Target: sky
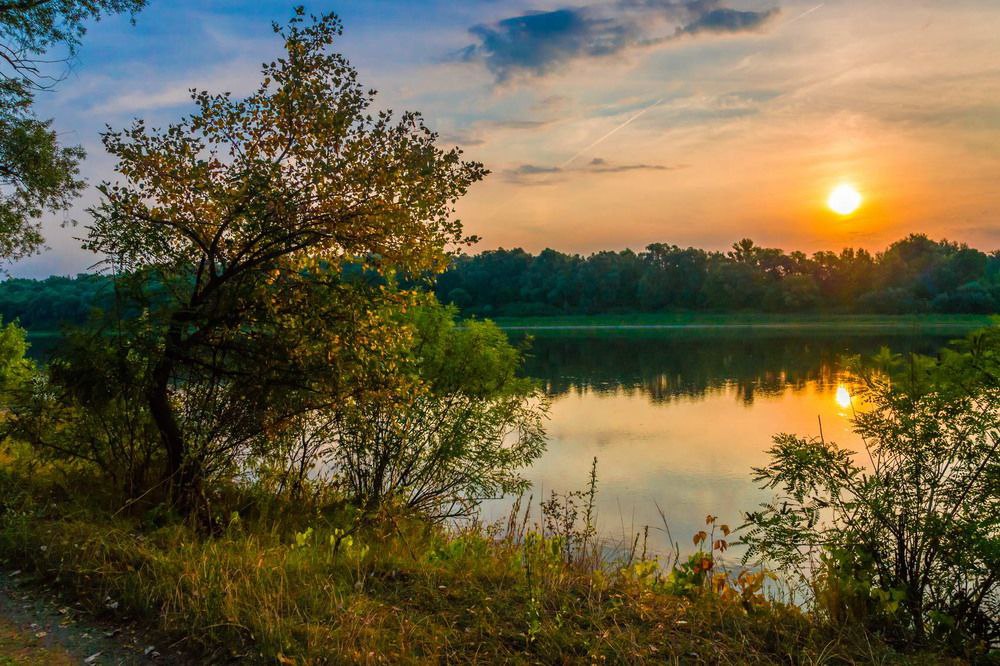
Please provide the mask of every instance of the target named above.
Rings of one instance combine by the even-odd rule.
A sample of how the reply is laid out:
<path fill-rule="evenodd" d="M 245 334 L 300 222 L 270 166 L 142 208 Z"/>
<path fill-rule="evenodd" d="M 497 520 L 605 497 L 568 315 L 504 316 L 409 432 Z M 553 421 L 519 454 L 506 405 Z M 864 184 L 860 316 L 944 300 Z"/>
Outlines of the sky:
<path fill-rule="evenodd" d="M 481 237 L 477 250 L 517 247 L 585 253 L 665 242 L 720 250 L 746 236 L 763 245 L 808 251 L 852 246 L 877 250 L 913 231 L 963 242 L 989 251 L 1000 247 L 1000 6 L 996 0 L 832 0 L 586 0 L 344 1 L 312 0 L 307 10 L 339 13 L 346 29 L 337 49 L 349 57 L 365 84 L 379 90 L 379 107 L 420 111 L 445 145 L 457 145 L 493 172 L 458 205 L 466 230 Z M 104 127 L 123 128 L 135 117 L 160 127 L 190 112 L 189 88 L 246 95 L 259 81 L 260 64 L 281 50 L 270 23 L 286 21 L 297 3 L 272 0 L 151 0 L 132 25 L 126 17 L 110 17 L 92 25 L 64 83 L 39 98 L 39 113 L 52 119 L 63 141 L 83 145 L 89 153 L 82 170 L 91 187 L 72 210 L 44 220 L 48 249 L 9 268 L 12 275 L 36 277 L 85 271 L 100 259 L 78 247 L 99 182 L 115 179 L 114 166 L 99 142 Z M 850 216 L 837 215 L 825 205 L 829 191 L 846 182 L 862 193 L 863 205 Z"/>

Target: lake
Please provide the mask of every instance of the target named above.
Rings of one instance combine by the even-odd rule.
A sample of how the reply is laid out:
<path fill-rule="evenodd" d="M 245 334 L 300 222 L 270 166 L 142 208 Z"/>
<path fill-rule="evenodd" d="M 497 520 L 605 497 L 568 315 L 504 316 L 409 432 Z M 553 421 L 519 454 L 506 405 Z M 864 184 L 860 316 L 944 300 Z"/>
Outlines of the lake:
<path fill-rule="evenodd" d="M 844 370 L 846 356 L 875 354 L 883 345 L 899 352 L 933 353 L 959 332 L 925 334 L 875 333 L 869 330 L 799 330 L 712 327 L 691 329 L 540 330 L 532 342 L 524 373 L 541 380 L 551 400 L 547 450 L 525 474 L 533 484 L 534 504 L 554 491 L 585 489 L 593 457 L 598 459 L 598 531 L 608 539 L 626 541 L 649 524 L 649 550 L 662 553 L 669 547 L 657 504 L 667 516 L 673 539 L 680 542 L 682 552 L 690 550 L 691 536 L 703 527 L 706 513 L 734 527 L 742 522 L 742 514 L 772 496 L 752 482 L 752 467 L 765 465 L 772 436 L 780 431 L 818 437 L 821 422 L 824 437 L 856 451 L 862 445 L 851 429 L 851 404 L 845 404 L 843 389 L 851 390 Z M 502 515 L 510 503 L 506 500 L 485 506 L 487 520 Z M 525 332 L 516 330 L 510 337 L 519 339 Z"/>

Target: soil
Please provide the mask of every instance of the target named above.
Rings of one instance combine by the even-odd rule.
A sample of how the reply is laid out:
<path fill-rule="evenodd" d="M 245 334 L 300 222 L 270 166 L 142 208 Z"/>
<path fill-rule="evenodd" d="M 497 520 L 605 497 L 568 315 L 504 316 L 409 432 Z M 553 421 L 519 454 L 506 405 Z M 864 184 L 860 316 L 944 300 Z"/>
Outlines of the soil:
<path fill-rule="evenodd" d="M 0 572 L 0 666 L 18 664 L 56 666 L 84 663 L 88 666 L 117 665 L 189 664 L 196 663 L 177 651 L 175 647 L 162 645 L 147 632 L 129 622 L 111 622 L 92 617 L 77 604 L 66 604 L 52 588 L 35 582 L 19 570 Z"/>

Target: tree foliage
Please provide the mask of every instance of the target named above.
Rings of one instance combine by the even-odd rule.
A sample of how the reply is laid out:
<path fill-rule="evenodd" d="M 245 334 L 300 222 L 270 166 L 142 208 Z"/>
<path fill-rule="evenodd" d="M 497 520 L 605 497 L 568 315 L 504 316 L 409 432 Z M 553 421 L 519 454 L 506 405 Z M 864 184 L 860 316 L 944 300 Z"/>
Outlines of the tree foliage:
<path fill-rule="evenodd" d="M 286 27 L 274 26 L 285 47 L 284 56 L 263 66 L 261 85 L 241 101 L 227 94 L 193 93 L 196 112 L 163 130 L 150 129 L 139 119 L 127 131 L 104 134 L 104 145 L 115 158 L 122 181 L 100 186 L 105 201 L 95 209 L 85 247 L 106 254 L 115 269 L 128 274 L 139 290 L 151 274 L 165 290 L 149 312 L 157 322 L 147 394 L 150 413 L 161 435 L 175 492 L 186 503 L 209 471 L 307 407 L 293 403 L 296 396 L 333 401 L 352 390 L 349 381 L 366 358 L 398 337 L 379 316 L 389 305 L 405 303 L 406 295 L 391 295 L 395 276 L 439 271 L 446 266 L 449 246 L 466 241 L 452 212 L 456 200 L 485 173 L 480 164 L 463 161 L 459 150 L 442 150 L 417 113 L 373 112 L 374 92 L 363 88 L 348 60 L 330 49 L 342 28 L 334 14 L 309 19 L 300 8 Z"/>
<path fill-rule="evenodd" d="M 822 439 L 809 440 L 787 434 L 776 436 L 769 466 L 756 470 L 757 480 L 779 492 L 777 499 L 751 515 L 743 540 L 749 547 L 747 558 L 762 558 L 786 569 L 811 570 L 821 557 L 826 586 L 817 593 L 837 620 L 850 612 L 865 618 L 877 615 L 904 638 L 921 641 L 936 637 L 973 650 L 1000 644 L 1000 352 L 1000 329 L 994 328 L 971 335 L 963 344 L 935 358 L 914 356 L 906 359 L 883 352 L 881 359 L 885 373 L 864 375 L 863 403 L 854 421 L 866 450 L 861 456 Z"/>
<path fill-rule="evenodd" d="M 458 306 L 467 314 L 486 316 L 521 316 L 553 314 L 692 310 L 798 312 L 816 311 L 892 313 L 946 312 L 955 313 L 991 313 L 1000 311 L 1000 256 L 946 241 L 936 242 L 922 235 L 910 235 L 877 254 L 851 247 L 839 252 L 821 251 L 811 255 L 758 246 L 747 238 L 735 243 L 727 253 L 659 243 L 650 244 L 644 251 L 599 252 L 588 256 L 570 255 L 547 249 L 534 256 L 520 249 L 487 251 L 474 256 L 459 256 L 437 283 L 438 298 Z"/>
<path fill-rule="evenodd" d="M 39 221 L 44 212 L 66 210 L 85 185 L 79 177 L 78 163 L 85 156 L 81 147 L 60 145 L 51 120 L 38 119 L 33 111 L 34 96 L 37 91 L 51 89 L 64 77 L 64 73 L 55 71 L 51 50 L 63 47 L 67 58 L 74 56 L 86 29 L 86 21 L 99 19 L 102 15 L 136 11 L 144 5 L 144 0 L 11 0 L 0 3 L 0 190 L 0 257 L 15 259 L 31 253 L 43 242 Z"/>
<path fill-rule="evenodd" d="M 910 259 L 892 259 L 911 239 L 905 240 L 876 255 L 848 249 L 840 253 L 818 252 L 809 257 L 793 251 L 778 263 L 786 268 L 768 273 L 718 253 L 657 243 L 649 245 L 644 252 L 605 252 L 586 258 L 546 249 L 534 256 L 519 250 L 498 250 L 456 258 L 438 280 L 434 290 L 441 301 L 456 305 L 464 314 L 485 316 L 606 312 L 692 310 L 746 310 L 790 312 L 965 313 L 991 313 L 1000 311 L 1000 256 L 949 243 L 933 243 L 939 250 L 932 261 L 917 268 L 898 269 Z M 85 274 L 72 278 L 54 276 L 44 280 L 10 279 L 0 284 L 0 313 L 6 321 L 17 319 L 29 330 L 58 328 L 61 323 L 83 324 L 93 306 L 107 309 L 113 301 L 112 277 Z"/>
<path fill-rule="evenodd" d="M 389 392 L 381 398 L 354 403 L 336 410 L 323 433 L 327 441 L 325 462 L 338 476 L 351 499 L 368 512 L 393 502 L 436 518 L 470 515 L 480 500 L 524 491 L 528 483 L 517 473 L 535 459 L 545 447 L 542 420 L 546 400 L 531 381 L 516 376 L 521 355 L 492 322 L 469 322 L 457 328 L 453 311 L 437 306 L 422 306 L 409 315 L 415 330 L 414 343 L 401 363 L 401 376 L 408 378 L 405 390 Z"/>
<path fill-rule="evenodd" d="M 31 445 L 42 460 L 59 461 L 72 466 L 84 466 L 100 475 L 101 486 L 112 500 L 134 500 L 157 487 L 163 456 L 157 444 L 157 433 L 141 398 L 147 370 L 144 356 L 130 347 L 122 332 L 99 328 L 91 331 L 76 330 L 64 338 L 55 357 L 28 382 L 22 383 L 9 400 L 10 414 L 9 433 Z M 150 495 L 151 500 L 161 499 L 163 493 Z"/>

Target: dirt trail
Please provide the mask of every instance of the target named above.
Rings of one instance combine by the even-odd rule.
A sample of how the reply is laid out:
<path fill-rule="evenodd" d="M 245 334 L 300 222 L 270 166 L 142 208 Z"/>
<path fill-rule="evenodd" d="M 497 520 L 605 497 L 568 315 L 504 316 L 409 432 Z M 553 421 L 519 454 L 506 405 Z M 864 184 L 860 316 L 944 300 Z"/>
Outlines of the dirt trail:
<path fill-rule="evenodd" d="M 60 666 L 74 664 L 86 664 L 90 666 L 113 665 L 140 665 L 193 663 L 176 654 L 164 657 L 150 639 L 128 624 L 120 626 L 97 622 L 87 616 L 78 606 L 66 605 L 48 587 L 35 584 L 25 584 L 23 574 L 17 570 L 0 573 L 0 666 L 19 664 Z"/>

